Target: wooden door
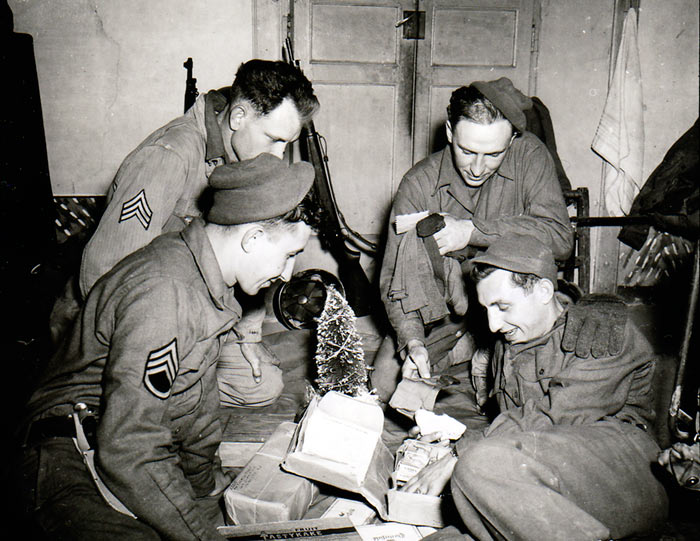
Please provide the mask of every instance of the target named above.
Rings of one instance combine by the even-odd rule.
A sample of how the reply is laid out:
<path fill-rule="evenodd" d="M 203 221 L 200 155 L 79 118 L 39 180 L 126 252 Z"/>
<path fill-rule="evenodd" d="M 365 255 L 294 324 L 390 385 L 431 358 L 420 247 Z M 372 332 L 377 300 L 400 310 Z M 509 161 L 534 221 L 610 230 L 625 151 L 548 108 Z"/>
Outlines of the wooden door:
<path fill-rule="evenodd" d="M 411 8 L 411 0 L 298 0 L 293 3 L 293 35 L 295 54 L 313 85 L 322 105 L 315 122 L 318 132 L 326 138 L 329 167 L 339 205 L 350 227 L 363 234 L 378 235 L 385 226 L 392 197 L 404 172 L 412 165 L 412 72 L 414 48 L 412 43 L 402 39 L 402 28 L 396 26 L 404 11 Z"/>
<path fill-rule="evenodd" d="M 315 123 L 317 129 L 326 139 L 330 170 L 339 205 L 350 227 L 365 235 L 379 235 L 385 227 L 392 198 L 403 175 L 413 164 L 444 145 L 444 123 L 450 94 L 456 88 L 476 80 L 491 80 L 506 75 L 526 94 L 534 88 L 531 43 L 536 29 L 533 5 L 540 0 L 289 0 L 289 30 L 303 70 L 312 81 L 322 106 Z M 411 11 L 424 12 L 424 35 L 423 39 L 405 39 L 403 22 Z"/>
<path fill-rule="evenodd" d="M 510 78 L 515 86 L 528 95 L 534 92 L 531 57 L 536 49 L 536 27 L 533 15 L 533 0 L 421 0 L 419 4 L 426 13 L 425 41 L 417 46 L 414 152 L 414 161 L 418 161 L 446 144 L 444 125 L 450 96 L 454 89 L 478 80 L 493 80 L 503 76 Z"/>

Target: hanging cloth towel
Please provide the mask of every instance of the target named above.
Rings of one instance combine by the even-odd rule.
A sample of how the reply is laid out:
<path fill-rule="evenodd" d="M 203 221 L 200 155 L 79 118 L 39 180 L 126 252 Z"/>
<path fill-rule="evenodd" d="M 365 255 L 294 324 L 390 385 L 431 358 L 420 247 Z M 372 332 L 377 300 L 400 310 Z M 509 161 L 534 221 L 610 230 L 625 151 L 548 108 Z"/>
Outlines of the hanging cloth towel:
<path fill-rule="evenodd" d="M 622 36 L 612 80 L 602 116 L 590 148 L 606 162 L 604 181 L 605 204 L 609 215 L 618 216 L 627 214 L 636 195 L 643 185 L 642 174 L 644 143 L 643 107 L 641 76 L 637 37 L 637 19 L 636 12 L 633 8 L 628 11 L 624 21 Z"/>

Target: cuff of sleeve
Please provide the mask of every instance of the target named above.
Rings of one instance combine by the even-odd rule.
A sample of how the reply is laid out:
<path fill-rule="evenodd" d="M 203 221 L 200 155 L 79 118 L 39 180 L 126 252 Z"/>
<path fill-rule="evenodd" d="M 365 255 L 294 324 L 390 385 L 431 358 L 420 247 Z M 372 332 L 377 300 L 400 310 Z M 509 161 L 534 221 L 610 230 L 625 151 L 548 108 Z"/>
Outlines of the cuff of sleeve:
<path fill-rule="evenodd" d="M 258 343 L 262 341 L 262 334 L 261 329 L 239 328 L 235 328 L 238 334 L 238 338 L 235 342 L 242 343 Z"/>
<path fill-rule="evenodd" d="M 425 342 L 425 332 L 422 323 L 415 321 L 404 321 L 397 330 L 397 353 L 403 350 L 411 339 L 416 339 Z"/>
<path fill-rule="evenodd" d="M 476 218 L 472 218 L 472 222 L 474 226 L 474 229 L 470 238 L 469 245 L 479 247 L 481 248 L 488 247 L 490 243 L 489 237 L 488 230 L 483 221 Z"/>

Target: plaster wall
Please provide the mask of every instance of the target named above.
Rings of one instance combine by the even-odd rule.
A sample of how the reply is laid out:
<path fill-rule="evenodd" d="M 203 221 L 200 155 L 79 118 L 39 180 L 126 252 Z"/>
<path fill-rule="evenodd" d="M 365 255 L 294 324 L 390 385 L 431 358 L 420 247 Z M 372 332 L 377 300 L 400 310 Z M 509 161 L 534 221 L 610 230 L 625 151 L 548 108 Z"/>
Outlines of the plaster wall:
<path fill-rule="evenodd" d="M 207 9 L 202 11 L 200 3 L 186 0 L 119 0 L 73 0 L 67 3 L 48 0 L 8 0 L 14 16 L 14 31 L 33 35 L 44 121 L 51 179 L 54 195 L 103 195 L 123 158 L 151 132 L 183 112 L 186 73 L 182 63 L 192 56 L 199 92 L 230 85 L 239 64 L 252 56 L 253 30 L 251 0 L 207 0 Z"/>

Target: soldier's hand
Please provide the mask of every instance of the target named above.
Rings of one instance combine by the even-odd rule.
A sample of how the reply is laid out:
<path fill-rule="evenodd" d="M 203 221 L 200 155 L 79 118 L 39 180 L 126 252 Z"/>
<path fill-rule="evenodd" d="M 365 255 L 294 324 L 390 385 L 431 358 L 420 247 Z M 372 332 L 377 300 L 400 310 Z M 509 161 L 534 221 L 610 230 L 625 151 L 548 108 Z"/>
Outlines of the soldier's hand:
<path fill-rule="evenodd" d="M 406 349 L 406 356 L 402 368 L 402 376 L 405 378 L 414 379 L 418 377 L 423 378 L 430 378 L 430 370 L 429 355 L 427 349 L 421 341 L 413 339 L 408 342 Z"/>
<path fill-rule="evenodd" d="M 445 222 L 445 227 L 440 230 L 433 235 L 441 255 L 454 251 L 461 250 L 467 246 L 475 227 L 470 219 L 458 219 L 448 214 L 442 214 Z"/>
<path fill-rule="evenodd" d="M 222 493 L 232 482 L 234 477 L 232 473 L 228 472 L 223 472 L 219 467 L 215 467 L 213 471 L 214 475 L 215 482 L 215 486 L 213 490 L 207 495 L 211 497 L 216 496 Z"/>
<path fill-rule="evenodd" d="M 426 466 L 418 472 L 415 476 L 408 480 L 401 490 L 408 492 L 438 496 L 441 494 L 451 477 L 458 459 L 449 453 L 438 460 Z"/>
<path fill-rule="evenodd" d="M 253 377 L 256 383 L 260 383 L 262 377 L 262 373 L 260 367 L 261 362 L 265 362 L 279 366 L 280 362 L 278 358 L 261 342 L 243 342 L 240 344 L 242 354 L 246 360 L 251 366 Z"/>
<path fill-rule="evenodd" d="M 591 355 L 596 358 L 615 355 L 621 352 L 624 339 L 625 328 L 628 317 L 627 307 L 624 301 L 615 295 L 601 294 L 587 294 L 569 308 L 561 347 L 566 351 L 573 352 L 580 358 L 587 358 Z"/>

